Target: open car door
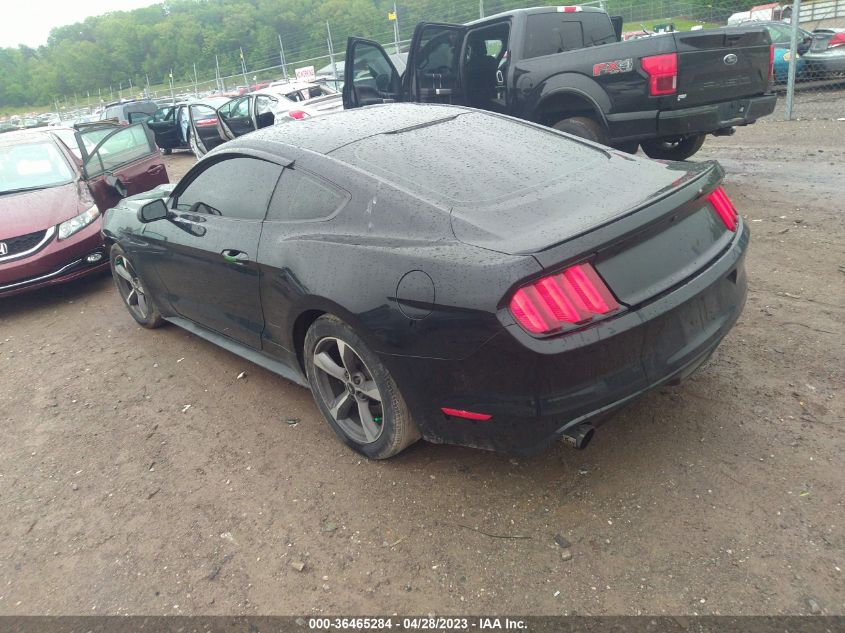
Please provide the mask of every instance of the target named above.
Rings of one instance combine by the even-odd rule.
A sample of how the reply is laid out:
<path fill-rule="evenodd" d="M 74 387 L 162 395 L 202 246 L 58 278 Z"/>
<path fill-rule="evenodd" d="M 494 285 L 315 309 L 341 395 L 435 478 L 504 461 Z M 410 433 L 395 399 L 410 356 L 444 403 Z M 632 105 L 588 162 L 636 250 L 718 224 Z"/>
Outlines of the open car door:
<path fill-rule="evenodd" d="M 347 43 L 344 71 L 343 104 L 346 109 L 381 103 L 386 103 L 403 100 L 401 80 L 400 75 L 381 45 L 373 41 L 360 38 L 350 37 Z"/>
<path fill-rule="evenodd" d="M 151 119 L 146 121 L 147 126 L 153 131 L 157 145 L 161 148 L 167 150 L 171 150 L 180 146 L 179 130 L 176 115 L 178 107 L 174 105 L 161 108 L 154 113 Z"/>
<path fill-rule="evenodd" d="M 220 124 L 218 130 L 222 138 L 226 140 L 231 140 L 255 130 L 255 124 L 252 115 L 252 111 L 251 104 L 253 99 L 251 95 L 247 95 L 236 98 L 217 109 Z"/>
<path fill-rule="evenodd" d="M 465 104 L 466 100 L 460 82 L 461 57 L 465 38 L 468 29 L 465 25 L 421 22 L 416 26 L 412 40 L 403 82 L 403 89 L 409 101 L 432 103 Z"/>
<path fill-rule="evenodd" d="M 83 131 L 77 131 L 77 141 L 83 156 L 83 175 L 99 209 L 103 212 L 117 204 L 121 198 L 143 192 L 168 182 L 168 175 L 155 143 L 152 131 L 143 122 L 109 129 L 93 127 Z M 91 144 L 95 139 L 99 139 L 92 148 Z"/>
<path fill-rule="evenodd" d="M 224 142 L 218 131 L 218 115 L 214 108 L 205 104 L 194 104 L 189 107 L 190 124 L 191 128 L 192 149 L 198 158 Z"/>

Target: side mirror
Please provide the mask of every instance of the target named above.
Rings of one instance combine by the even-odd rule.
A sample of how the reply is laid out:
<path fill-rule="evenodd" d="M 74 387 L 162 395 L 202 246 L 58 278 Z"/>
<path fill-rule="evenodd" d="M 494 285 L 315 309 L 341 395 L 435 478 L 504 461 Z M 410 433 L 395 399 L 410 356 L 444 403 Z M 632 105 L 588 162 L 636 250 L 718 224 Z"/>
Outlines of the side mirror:
<path fill-rule="evenodd" d="M 112 174 L 107 174 L 105 180 L 107 185 L 117 192 L 121 197 L 127 197 L 128 193 L 125 186 L 117 177 Z"/>
<path fill-rule="evenodd" d="M 138 220 L 142 223 L 147 223 L 159 220 L 165 219 L 170 215 L 166 203 L 161 199 L 156 199 L 146 204 L 139 209 L 138 214 Z"/>

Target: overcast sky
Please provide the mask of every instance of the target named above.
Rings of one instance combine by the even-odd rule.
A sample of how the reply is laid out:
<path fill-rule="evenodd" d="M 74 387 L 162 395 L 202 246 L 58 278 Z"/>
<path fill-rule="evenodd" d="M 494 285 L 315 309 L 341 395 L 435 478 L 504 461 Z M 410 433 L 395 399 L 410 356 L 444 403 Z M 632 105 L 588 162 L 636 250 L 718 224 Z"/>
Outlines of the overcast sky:
<path fill-rule="evenodd" d="M 0 21 L 0 47 L 16 46 L 21 43 L 33 47 L 45 44 L 51 29 L 83 20 L 85 17 L 102 14 L 111 11 L 127 10 L 159 3 L 162 0 L 14 0 L 3 3 L 3 17 Z"/>

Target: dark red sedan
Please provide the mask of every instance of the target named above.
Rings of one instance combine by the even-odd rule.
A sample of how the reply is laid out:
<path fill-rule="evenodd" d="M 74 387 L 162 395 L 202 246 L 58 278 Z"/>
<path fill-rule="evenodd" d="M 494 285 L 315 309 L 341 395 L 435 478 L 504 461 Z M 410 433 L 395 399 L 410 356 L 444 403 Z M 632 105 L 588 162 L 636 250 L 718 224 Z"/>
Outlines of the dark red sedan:
<path fill-rule="evenodd" d="M 102 215 L 123 197 L 143 192 L 168 182 L 168 176 L 151 132 L 142 123 L 123 127 L 107 124 L 95 124 L 81 129 L 52 128 L 5 134 L 0 139 L 0 298 L 46 286 L 64 282 L 108 268 L 108 258 L 104 251 L 101 233 Z"/>

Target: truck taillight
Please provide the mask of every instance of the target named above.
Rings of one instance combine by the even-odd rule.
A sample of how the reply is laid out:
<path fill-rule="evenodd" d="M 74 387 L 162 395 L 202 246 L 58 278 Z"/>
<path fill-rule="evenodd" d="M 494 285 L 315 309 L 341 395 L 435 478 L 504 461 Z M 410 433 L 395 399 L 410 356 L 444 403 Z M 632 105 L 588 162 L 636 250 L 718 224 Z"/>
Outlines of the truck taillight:
<path fill-rule="evenodd" d="M 738 225 L 738 214 L 733 204 L 722 187 L 718 186 L 708 197 L 708 199 L 717 214 L 722 220 L 728 230 L 735 232 Z"/>
<path fill-rule="evenodd" d="M 291 110 L 287 113 L 291 118 L 299 120 L 307 118 L 311 115 L 301 110 Z"/>
<path fill-rule="evenodd" d="M 578 6 L 571 5 L 569 6 L 558 6 L 558 12 L 570 13 L 581 12 L 583 7 Z"/>
<path fill-rule="evenodd" d="M 641 67 L 649 76 L 649 94 L 652 96 L 658 96 L 675 94 L 677 89 L 678 62 L 676 53 L 672 53 L 654 56 L 641 58 Z"/>
<path fill-rule="evenodd" d="M 529 334 L 546 335 L 574 326 L 585 324 L 617 311 L 620 306 L 601 278 L 590 264 L 582 263 L 568 268 L 561 272 L 540 279 L 518 289 L 511 299 L 509 309 L 516 320 Z"/>
<path fill-rule="evenodd" d="M 768 78 L 771 83 L 774 79 L 774 69 L 775 51 L 775 47 L 773 44 L 770 48 L 770 54 L 768 72 Z"/>

